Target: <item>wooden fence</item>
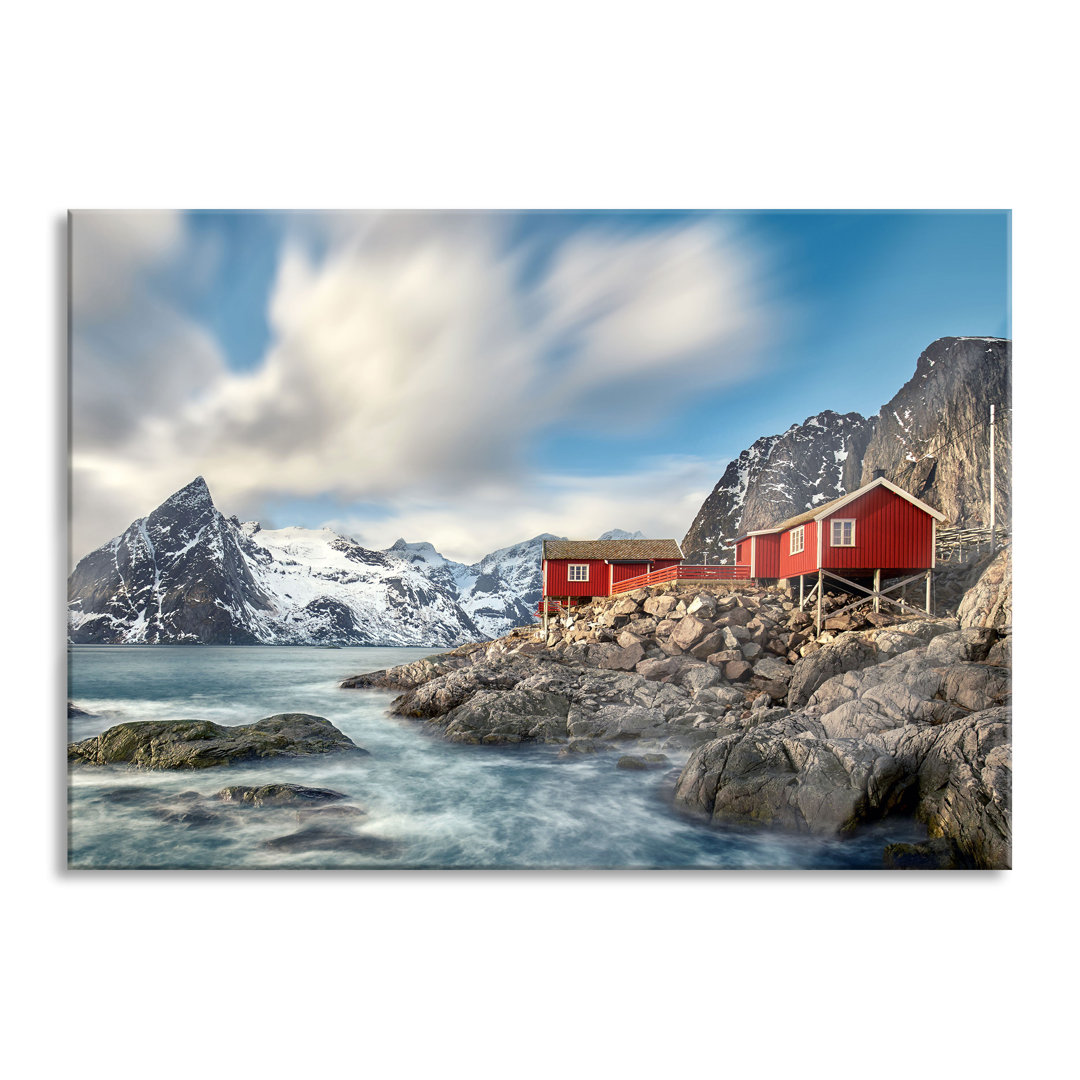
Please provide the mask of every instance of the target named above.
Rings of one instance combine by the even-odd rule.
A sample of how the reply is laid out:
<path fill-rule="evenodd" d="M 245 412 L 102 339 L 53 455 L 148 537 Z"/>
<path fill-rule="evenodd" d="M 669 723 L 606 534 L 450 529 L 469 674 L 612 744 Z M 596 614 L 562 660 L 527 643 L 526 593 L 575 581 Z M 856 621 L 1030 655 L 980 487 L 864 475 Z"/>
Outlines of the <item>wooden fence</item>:
<path fill-rule="evenodd" d="M 955 528 L 937 530 L 936 561 L 940 563 L 954 563 L 963 562 L 979 554 L 991 550 L 991 530 L 987 528 Z M 1010 540 L 1012 530 L 1005 528 L 994 529 L 996 545 L 999 547 Z"/>
<path fill-rule="evenodd" d="M 750 568 L 748 564 L 736 565 L 682 565 L 672 566 L 615 583 L 612 588 L 612 594 L 622 593 L 657 584 L 679 581 L 718 581 L 749 580 L 749 572 Z"/>

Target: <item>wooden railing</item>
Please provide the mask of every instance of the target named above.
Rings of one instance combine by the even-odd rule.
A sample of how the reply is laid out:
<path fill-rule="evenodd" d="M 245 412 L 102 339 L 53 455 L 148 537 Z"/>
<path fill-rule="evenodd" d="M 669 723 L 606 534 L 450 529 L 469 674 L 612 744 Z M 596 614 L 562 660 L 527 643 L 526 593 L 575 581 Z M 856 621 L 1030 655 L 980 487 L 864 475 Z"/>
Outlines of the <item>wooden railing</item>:
<path fill-rule="evenodd" d="M 561 616 L 566 610 L 558 600 L 551 599 L 546 601 L 548 614 L 557 616 Z M 542 617 L 545 613 L 545 602 L 542 598 L 537 605 L 536 617 Z"/>
<path fill-rule="evenodd" d="M 748 564 L 725 565 L 688 565 L 684 564 L 665 568 L 618 582 L 611 587 L 614 594 L 663 583 L 686 580 L 697 581 L 726 581 L 750 579 L 750 568 Z"/>

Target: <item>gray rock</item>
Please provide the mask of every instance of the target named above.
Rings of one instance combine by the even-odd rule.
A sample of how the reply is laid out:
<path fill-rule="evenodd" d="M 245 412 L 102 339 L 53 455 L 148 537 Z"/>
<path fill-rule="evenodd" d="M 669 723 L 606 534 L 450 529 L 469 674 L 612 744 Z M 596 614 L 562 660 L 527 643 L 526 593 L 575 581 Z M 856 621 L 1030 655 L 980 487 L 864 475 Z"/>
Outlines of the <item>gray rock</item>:
<path fill-rule="evenodd" d="M 717 613 L 718 607 L 716 596 L 708 593 L 699 593 L 687 607 L 687 614 L 705 621 L 711 621 Z"/>
<path fill-rule="evenodd" d="M 678 601 L 674 596 L 668 595 L 652 596 L 643 603 L 644 611 L 660 620 L 665 619 L 676 606 Z"/>
<path fill-rule="evenodd" d="M 900 804 L 912 781 L 885 750 L 857 742 L 828 740 L 822 728 L 811 719 L 789 716 L 710 741 L 693 752 L 679 778 L 675 793 L 676 806 L 707 816 L 713 822 L 753 823 L 822 835 L 850 834 L 860 823 L 879 817 Z"/>
<path fill-rule="evenodd" d="M 808 702 L 815 691 L 826 681 L 836 675 L 847 671 L 860 669 L 876 662 L 878 654 L 873 644 L 855 635 L 847 635 L 834 642 L 830 643 L 802 659 L 795 665 L 790 685 L 789 704 L 794 708 L 800 708 Z"/>
<path fill-rule="evenodd" d="M 930 642 L 927 648 L 927 658 L 940 664 L 950 664 L 968 661 L 981 661 L 985 659 L 996 638 L 995 632 L 991 629 L 979 627 L 969 627 L 953 632 L 939 635 Z"/>
<path fill-rule="evenodd" d="M 979 627 L 1003 631 L 1012 624 L 1012 583 L 1011 548 L 1003 548 L 987 566 L 975 584 L 964 596 L 957 610 L 957 616 L 961 627 Z"/>
<path fill-rule="evenodd" d="M 570 702 L 563 694 L 521 688 L 512 690 L 484 690 L 475 694 L 466 702 L 440 717 L 431 718 L 429 722 L 439 727 L 446 738 L 453 742 L 490 744 L 563 741 L 568 737 L 567 718 Z"/>
<path fill-rule="evenodd" d="M 216 798 L 222 802 L 257 808 L 286 806 L 294 808 L 298 806 L 311 807 L 339 801 L 348 798 L 346 794 L 323 788 L 314 788 L 285 783 L 277 783 L 258 786 L 233 786 L 222 789 L 216 793 Z"/>
<path fill-rule="evenodd" d="M 789 682 L 793 675 L 794 670 L 792 666 L 782 660 L 772 657 L 763 657 L 754 663 L 754 675 L 768 680 Z"/>
<path fill-rule="evenodd" d="M 706 636 L 689 650 L 690 655 L 699 659 L 706 659 L 711 655 L 724 648 L 724 631 L 716 630 Z"/>
<path fill-rule="evenodd" d="M 691 615 L 686 615 L 671 634 L 671 641 L 685 651 L 702 641 L 716 629 L 712 623 L 700 620 Z"/>
<path fill-rule="evenodd" d="M 685 668 L 678 677 L 678 684 L 694 694 L 704 689 L 717 685 L 721 680 L 722 676 L 717 668 L 703 662 Z"/>
<path fill-rule="evenodd" d="M 68 761 L 91 765 L 126 764 L 153 769 L 188 769 L 227 766 L 234 763 L 335 753 L 366 755 L 367 751 L 357 746 L 325 718 L 303 713 L 273 715 L 254 724 L 229 727 L 198 720 L 132 722 L 118 725 L 93 738 L 68 746 Z"/>
<path fill-rule="evenodd" d="M 627 671 L 634 670 L 635 666 L 645 659 L 644 649 L 640 643 L 631 643 L 617 649 L 600 662 L 599 666 L 604 668 Z M 620 636 L 620 645 L 623 640 Z"/>

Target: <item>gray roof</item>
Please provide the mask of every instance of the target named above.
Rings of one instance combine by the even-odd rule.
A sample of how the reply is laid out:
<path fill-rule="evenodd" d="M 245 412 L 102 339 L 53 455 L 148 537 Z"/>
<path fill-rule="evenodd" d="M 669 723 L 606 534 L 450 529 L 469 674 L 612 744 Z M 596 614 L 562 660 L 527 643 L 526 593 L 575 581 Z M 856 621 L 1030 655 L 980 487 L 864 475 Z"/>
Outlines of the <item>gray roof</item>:
<path fill-rule="evenodd" d="M 542 559 L 570 559 L 626 561 L 681 560 L 685 557 L 675 539 L 620 539 L 615 540 L 544 540 L 542 547 Z"/>

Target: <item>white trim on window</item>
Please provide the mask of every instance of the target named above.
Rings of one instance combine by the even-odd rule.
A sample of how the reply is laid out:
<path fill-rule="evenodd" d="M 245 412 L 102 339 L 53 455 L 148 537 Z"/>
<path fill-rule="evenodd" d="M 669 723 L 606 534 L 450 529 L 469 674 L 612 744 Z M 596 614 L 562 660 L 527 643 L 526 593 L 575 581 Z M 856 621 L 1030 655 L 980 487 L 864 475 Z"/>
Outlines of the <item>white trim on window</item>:
<path fill-rule="evenodd" d="M 568 582 L 585 583 L 589 582 L 589 564 L 571 564 L 567 566 Z"/>
<path fill-rule="evenodd" d="M 855 539 L 856 529 L 856 519 L 850 519 L 832 518 L 830 524 L 830 547 L 854 547 L 856 543 Z"/>
<path fill-rule="evenodd" d="M 799 554 L 804 551 L 805 536 L 804 531 L 806 526 L 801 526 L 792 529 L 789 535 L 789 555 Z"/>

